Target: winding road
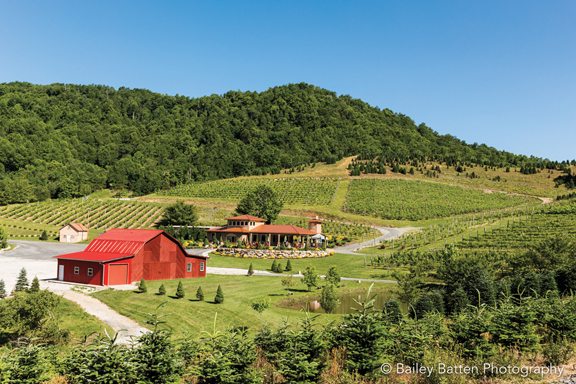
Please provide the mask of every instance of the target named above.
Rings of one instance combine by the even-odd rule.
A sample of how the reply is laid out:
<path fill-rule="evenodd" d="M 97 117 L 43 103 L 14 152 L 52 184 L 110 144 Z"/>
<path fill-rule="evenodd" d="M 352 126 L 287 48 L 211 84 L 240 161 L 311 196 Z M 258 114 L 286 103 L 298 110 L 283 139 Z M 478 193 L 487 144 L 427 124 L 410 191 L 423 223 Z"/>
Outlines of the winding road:
<path fill-rule="evenodd" d="M 350 254 L 357 255 L 357 251 L 361 249 L 376 246 L 381 242 L 396 239 L 411 231 L 417 230 L 419 228 L 411 227 L 402 227 L 398 228 L 388 227 L 373 227 L 382 233 L 382 235 L 376 238 L 366 241 L 359 243 L 348 244 L 340 247 L 335 247 L 334 250 L 337 253 Z"/>

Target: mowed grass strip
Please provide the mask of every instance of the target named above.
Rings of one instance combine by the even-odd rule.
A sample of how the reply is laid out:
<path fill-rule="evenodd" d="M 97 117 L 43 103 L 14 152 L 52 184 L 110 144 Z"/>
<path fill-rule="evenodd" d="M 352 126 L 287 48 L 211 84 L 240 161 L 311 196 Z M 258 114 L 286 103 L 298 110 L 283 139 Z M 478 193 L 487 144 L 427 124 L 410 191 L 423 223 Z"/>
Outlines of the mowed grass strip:
<path fill-rule="evenodd" d="M 379 269 L 369 266 L 369 257 L 362 255 L 336 254 L 322 258 L 312 258 L 290 259 L 292 267 L 292 272 L 283 272 L 284 276 L 293 273 L 304 272 L 307 267 L 315 268 L 319 274 L 324 275 L 331 266 L 334 266 L 342 277 L 374 279 L 391 279 L 391 272 L 387 270 Z M 208 262 L 209 267 L 239 268 L 248 270 L 250 264 L 252 263 L 255 270 L 270 270 L 273 260 L 274 259 L 246 258 L 223 256 L 212 253 Z M 277 262 L 282 264 L 283 269 L 286 265 L 288 259 L 277 259 Z"/>
<path fill-rule="evenodd" d="M 537 199 L 500 193 L 493 193 L 430 182 L 400 180 L 356 179 L 351 182 L 346 200 L 345 209 L 356 214 L 380 217 L 385 219 L 408 220 L 422 220 L 510 207 L 527 203 Z"/>
<path fill-rule="evenodd" d="M 203 331 L 212 332 L 215 318 L 217 329 L 222 330 L 238 326 L 247 326 L 253 333 L 265 325 L 278 326 L 287 321 L 293 325 L 306 317 L 304 311 L 279 307 L 277 303 L 287 298 L 302 298 L 311 296 L 299 279 L 295 279 L 295 285 L 291 296 L 282 286 L 280 277 L 244 276 L 227 276 L 209 275 L 205 278 L 182 280 L 186 295 L 182 300 L 172 297 L 176 291 L 178 280 L 160 281 L 147 281 L 148 293 L 138 293 L 127 291 L 106 290 L 94 293 L 93 296 L 102 301 L 118 312 L 135 320 L 145 326 L 150 314 L 157 313 L 161 315 L 166 327 L 171 330 L 176 337 L 185 336 L 198 337 Z M 263 298 L 270 301 L 270 307 L 261 314 L 251 308 L 252 303 Z M 323 324 L 339 319 L 341 315 L 333 314 L 320 314 L 316 323 Z M 223 304 L 213 304 L 218 284 L 222 287 L 225 299 Z M 369 283 L 346 282 L 340 290 L 345 290 L 347 285 L 356 288 L 368 288 Z M 195 292 L 200 285 L 205 295 L 205 301 L 196 301 Z M 156 295 L 160 284 L 165 284 L 167 296 Z M 379 284 L 380 290 L 387 290 L 392 284 Z M 314 293 L 319 297 L 320 291 Z"/>

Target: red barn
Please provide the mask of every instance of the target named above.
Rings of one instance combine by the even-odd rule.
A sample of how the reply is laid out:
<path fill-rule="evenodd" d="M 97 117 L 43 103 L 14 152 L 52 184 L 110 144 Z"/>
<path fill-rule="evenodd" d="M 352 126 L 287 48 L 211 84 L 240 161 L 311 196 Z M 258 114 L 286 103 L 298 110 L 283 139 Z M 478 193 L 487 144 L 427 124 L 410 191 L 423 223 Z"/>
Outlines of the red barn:
<path fill-rule="evenodd" d="M 151 280 L 206 277 L 207 257 L 192 255 L 187 253 L 179 241 L 161 230 L 125 229 L 112 229 L 101 235 L 90 243 L 84 251 L 55 256 L 58 260 L 58 280 L 78 283 L 98 285 L 115 285 L 128 284 L 142 279 Z"/>

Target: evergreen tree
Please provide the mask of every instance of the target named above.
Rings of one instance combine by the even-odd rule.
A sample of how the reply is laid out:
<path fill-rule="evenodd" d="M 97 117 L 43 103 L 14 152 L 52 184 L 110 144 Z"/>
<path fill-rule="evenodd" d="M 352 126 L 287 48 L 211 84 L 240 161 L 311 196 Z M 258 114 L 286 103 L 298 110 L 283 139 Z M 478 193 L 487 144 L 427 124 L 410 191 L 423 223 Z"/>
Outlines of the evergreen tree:
<path fill-rule="evenodd" d="M 307 267 L 303 275 L 302 281 L 307 287 L 309 292 L 310 291 L 311 291 L 313 287 L 317 287 L 318 285 L 319 276 L 317 274 L 314 268 L 310 267 Z"/>
<path fill-rule="evenodd" d="M 446 309 L 449 314 L 458 314 L 464 310 L 470 303 L 468 296 L 462 287 L 462 286 L 458 285 L 453 291 L 448 293 L 446 297 Z"/>
<path fill-rule="evenodd" d="M 43 230 L 39 238 L 39 240 L 46 241 L 50 238 L 49 237 L 48 234 L 46 230 Z"/>
<path fill-rule="evenodd" d="M 337 307 L 339 302 L 338 297 L 335 292 L 333 284 L 329 284 L 324 286 L 321 293 L 320 304 L 326 313 L 333 313 Z"/>
<path fill-rule="evenodd" d="M 279 273 L 283 273 L 283 267 L 281 263 L 279 261 L 276 265 L 276 271 L 274 272 Z"/>
<path fill-rule="evenodd" d="M 175 297 L 178 299 L 184 298 L 185 296 L 185 292 L 184 287 L 181 281 L 179 281 L 176 292 Z"/>
<path fill-rule="evenodd" d="M 27 291 L 29 287 L 29 283 L 27 277 L 27 273 L 25 269 L 26 268 L 22 268 L 19 274 L 15 287 L 14 291 L 17 292 Z"/>
<path fill-rule="evenodd" d="M 142 278 L 139 283 L 138 286 L 138 292 L 142 293 L 146 293 L 147 291 L 147 286 L 145 281 L 146 280 Z"/>
<path fill-rule="evenodd" d="M 217 289 L 217 290 L 214 301 L 217 304 L 222 304 L 224 301 L 224 295 L 221 286 L 219 285 Z"/>
<path fill-rule="evenodd" d="M 0 299 L 2 299 L 6 297 L 6 291 L 5 284 L 4 280 L 0 279 Z"/>
<path fill-rule="evenodd" d="M 247 275 L 250 276 L 254 275 L 254 270 L 253 265 L 251 262 L 248 269 Z"/>
<path fill-rule="evenodd" d="M 393 300 L 389 300 L 385 302 L 383 309 L 383 313 L 384 319 L 393 324 L 399 324 L 402 319 L 402 315 L 400 305 L 397 301 Z"/>
<path fill-rule="evenodd" d="M 35 292 L 39 292 L 40 290 L 40 286 L 39 281 L 37 277 L 34 277 L 30 286 L 30 287 L 29 291 L 33 293 Z"/>
<path fill-rule="evenodd" d="M 336 269 L 336 267 L 332 266 L 328 269 L 325 279 L 329 285 L 330 284 L 331 284 L 337 287 L 339 286 L 341 279 L 341 278 Z"/>
<path fill-rule="evenodd" d="M 284 269 L 287 272 L 291 272 L 292 270 L 291 260 L 289 259 L 288 258 L 286 265 Z"/>
<path fill-rule="evenodd" d="M 165 284 L 161 284 L 158 290 L 158 295 L 162 296 L 166 295 L 166 289 L 164 285 Z"/>
<path fill-rule="evenodd" d="M 411 308 L 410 315 L 412 318 L 421 319 L 428 313 L 435 311 L 433 300 L 432 302 L 430 294 L 424 294 L 417 298 L 414 304 L 413 308 Z"/>
<path fill-rule="evenodd" d="M 270 270 L 273 272 L 276 272 L 277 268 L 277 261 L 274 259 L 271 266 Z"/>
<path fill-rule="evenodd" d="M 196 296 L 197 300 L 202 301 L 204 301 L 204 294 L 201 286 L 199 286 L 196 292 Z"/>

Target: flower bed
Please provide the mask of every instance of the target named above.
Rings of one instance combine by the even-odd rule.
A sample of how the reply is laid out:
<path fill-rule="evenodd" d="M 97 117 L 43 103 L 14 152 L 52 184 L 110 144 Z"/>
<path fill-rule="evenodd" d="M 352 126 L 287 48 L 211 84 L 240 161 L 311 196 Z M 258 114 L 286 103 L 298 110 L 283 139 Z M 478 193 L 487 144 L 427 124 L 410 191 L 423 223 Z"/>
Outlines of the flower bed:
<path fill-rule="evenodd" d="M 320 258 L 333 255 L 334 251 L 320 250 L 288 250 L 266 249 L 254 249 L 232 248 L 220 248 L 214 251 L 217 255 L 243 258 L 280 259 L 286 259 L 290 258 L 294 259 L 305 258 Z"/>

